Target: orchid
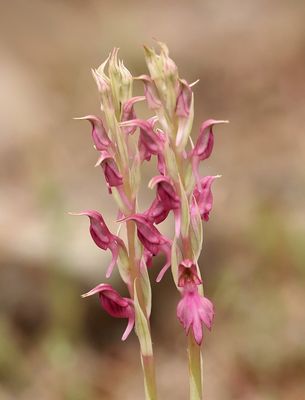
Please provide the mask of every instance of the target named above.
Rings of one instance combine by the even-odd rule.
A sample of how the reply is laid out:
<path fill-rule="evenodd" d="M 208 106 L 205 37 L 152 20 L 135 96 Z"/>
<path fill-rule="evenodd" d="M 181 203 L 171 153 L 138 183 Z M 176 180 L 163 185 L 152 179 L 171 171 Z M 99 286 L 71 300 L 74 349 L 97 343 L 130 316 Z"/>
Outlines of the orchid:
<path fill-rule="evenodd" d="M 102 120 L 100 118 L 93 115 L 88 115 L 86 116 L 74 119 L 83 120 L 87 120 L 91 123 L 92 127 L 92 137 L 95 149 L 99 151 L 106 151 L 112 144 L 112 143 L 108 136 Z"/>
<path fill-rule="evenodd" d="M 129 298 L 121 297 L 115 289 L 113 289 L 111 285 L 102 283 L 97 286 L 88 292 L 82 295 L 82 297 L 87 297 L 98 293 L 101 305 L 110 316 L 117 318 L 128 318 L 128 324 L 124 333 L 123 332 L 122 341 L 126 340 L 133 328 L 135 319 L 135 314 L 133 305 L 133 301 Z"/>
<path fill-rule="evenodd" d="M 106 277 L 110 277 L 119 255 L 119 252 L 126 252 L 125 244 L 119 237 L 111 233 L 106 225 L 104 220 L 102 216 L 99 212 L 91 210 L 88 210 L 77 213 L 70 213 L 73 215 L 85 215 L 89 217 L 90 221 L 90 233 L 93 240 L 97 246 L 103 250 L 109 249 L 112 254 L 112 258 L 111 262 L 107 268 Z"/>
<path fill-rule="evenodd" d="M 166 263 L 162 268 L 157 278 L 157 283 L 161 280 L 164 274 L 171 265 L 170 255 L 171 257 L 171 244 L 170 240 L 163 236 L 149 219 L 143 214 L 139 214 L 137 215 L 133 215 L 126 218 L 125 221 L 133 220 L 136 224 L 137 228 L 137 234 L 140 241 L 143 245 L 146 251 L 146 257 L 148 254 L 148 261 L 153 256 L 158 255 L 161 251 L 166 257 Z"/>
<path fill-rule="evenodd" d="M 214 139 L 213 126 L 217 124 L 228 123 L 228 121 L 220 120 L 215 120 L 211 119 L 202 123 L 199 136 L 196 142 L 195 146 L 189 154 L 188 157 L 192 160 L 193 172 L 198 183 L 200 179 L 200 175 L 198 170 L 199 166 L 199 162 L 209 158 L 212 152 L 214 144 Z"/>
<path fill-rule="evenodd" d="M 211 187 L 215 179 L 219 178 L 221 176 L 219 175 L 215 176 L 208 176 L 201 178 L 195 186 L 193 193 L 193 200 L 191 204 L 191 213 L 194 212 L 196 206 L 194 200 L 195 200 L 200 212 L 201 219 L 205 221 L 209 221 L 209 215 L 211 211 L 213 203 L 213 197 Z"/>
<path fill-rule="evenodd" d="M 106 150 L 102 151 L 101 150 L 100 156 L 96 164 L 96 166 L 101 166 L 104 172 L 105 179 L 109 188 L 114 187 L 121 186 L 123 183 L 123 178 L 121 174 L 118 169 L 117 165 L 113 156 Z"/>
<path fill-rule="evenodd" d="M 202 282 L 197 273 L 195 264 L 193 264 L 190 260 L 186 260 L 179 265 L 179 277 L 178 286 L 182 288 L 182 298 L 177 307 L 177 316 L 188 335 L 191 328 L 197 345 L 201 345 L 203 337 L 203 331 L 202 327 L 203 323 L 209 330 L 211 329 L 214 313 L 213 305 L 210 300 L 199 294 L 198 287 Z"/>
<path fill-rule="evenodd" d="M 78 119 L 90 121 L 92 128 L 92 140 L 99 157 L 96 165 L 102 168 L 108 190 L 118 207 L 117 218 L 120 227 L 116 235 L 110 232 L 102 215 L 97 211 L 87 210 L 74 215 L 88 215 L 90 222 L 90 234 L 96 245 L 103 250 L 110 250 L 112 258 L 106 272 L 106 277 L 110 276 L 117 264 L 117 271 L 127 287 L 130 297 L 123 297 L 109 284 L 101 283 L 87 293 L 83 297 L 97 294 L 102 308 L 115 318 L 127 318 L 128 324 L 122 338 L 124 341 L 134 329 L 139 341 L 146 400 L 157 400 L 154 359 L 150 322 L 152 299 L 150 272 L 155 267 L 154 259 L 162 253 L 166 260 L 158 273 L 156 282 L 160 282 L 165 273 L 171 268 L 173 279 L 181 298 L 177 306 L 176 314 L 187 336 L 190 391 L 190 400 L 202 400 L 202 387 L 201 352 L 205 327 L 211 330 L 214 314 L 213 303 L 203 295 L 203 284 L 198 261 L 203 241 L 202 223 L 209 220 L 213 204 L 212 183 L 220 176 L 201 176 L 200 163 L 211 156 L 214 145 L 213 126 L 229 121 L 210 119 L 202 123 L 198 137 L 193 143 L 191 137 L 194 114 L 194 98 L 193 87 L 198 81 L 190 84 L 180 76 L 175 62 L 170 58 L 168 48 L 164 43 L 158 42 L 160 53 L 144 45 L 145 56 L 149 73 L 134 78 L 118 57 L 118 48 L 113 49 L 104 63 L 92 71 L 100 96 L 102 116 L 88 115 Z M 139 192 L 141 181 L 141 171 L 144 161 L 150 162 L 153 156 L 157 158 L 157 171 L 147 186 L 156 193 L 149 208 L 142 212 Z M 168 238 L 156 226 L 167 219 L 173 213 L 175 228 Z M 147 120 L 137 116 L 136 104 L 140 102 L 145 102 L 151 114 Z M 143 83 L 144 96 L 132 96 L 134 80 Z M 122 239 L 121 232 L 125 233 L 126 241 Z"/>

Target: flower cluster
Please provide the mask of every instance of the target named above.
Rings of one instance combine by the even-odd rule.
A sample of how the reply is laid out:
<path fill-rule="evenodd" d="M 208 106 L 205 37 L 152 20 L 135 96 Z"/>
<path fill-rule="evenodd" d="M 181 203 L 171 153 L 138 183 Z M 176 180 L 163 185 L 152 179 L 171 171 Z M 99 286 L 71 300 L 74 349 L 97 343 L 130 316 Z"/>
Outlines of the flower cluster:
<path fill-rule="evenodd" d="M 149 320 L 151 308 L 151 293 L 148 269 L 152 266 L 154 257 L 162 253 L 166 260 L 158 275 L 157 282 L 161 280 L 166 271 L 171 267 L 175 284 L 181 296 L 177 309 L 177 316 L 187 334 L 191 334 L 197 344 L 201 344 L 203 337 L 203 324 L 210 330 L 214 314 L 212 302 L 203 295 L 198 259 L 202 245 L 202 222 L 208 221 L 213 202 L 212 185 L 217 176 L 200 176 L 200 163 L 211 155 L 214 144 L 213 126 L 227 121 L 209 119 L 202 123 L 199 134 L 194 144 L 190 136 L 194 117 L 194 98 L 191 84 L 179 77 L 177 66 L 171 58 L 165 44 L 160 43 L 160 55 L 153 49 L 144 47 L 149 74 L 133 77 L 118 57 L 118 49 L 114 49 L 104 63 L 92 72 L 100 94 L 102 117 L 88 115 L 82 118 L 91 122 L 94 148 L 98 153 L 97 166 L 101 167 L 109 193 L 113 195 L 118 207 L 118 222 L 126 226 L 127 238 L 126 245 L 120 237 L 110 232 L 101 214 L 96 211 L 88 210 L 76 214 L 88 216 L 90 221 L 90 235 L 99 249 L 112 251 L 112 259 L 105 276 L 110 277 L 116 264 L 123 280 L 128 287 L 130 298 L 123 297 L 109 284 L 101 283 L 83 296 L 98 294 L 101 306 L 113 317 L 128 319 L 128 325 L 122 339 L 126 339 L 134 325 L 140 342 L 144 373 L 147 357 L 152 357 Z M 155 197 L 148 209 L 140 211 L 138 195 L 141 165 L 155 157 L 158 171 L 149 183 L 149 188 L 155 191 Z M 166 219 L 172 211 L 175 224 L 173 237 L 167 239 L 156 226 Z M 140 118 L 134 107 L 143 100 L 152 114 L 147 120 Z M 144 86 L 144 96 L 132 97 L 133 83 L 140 81 Z M 146 374 L 146 393 L 153 393 L 152 384 Z M 136 141 L 130 138 L 137 134 Z"/>

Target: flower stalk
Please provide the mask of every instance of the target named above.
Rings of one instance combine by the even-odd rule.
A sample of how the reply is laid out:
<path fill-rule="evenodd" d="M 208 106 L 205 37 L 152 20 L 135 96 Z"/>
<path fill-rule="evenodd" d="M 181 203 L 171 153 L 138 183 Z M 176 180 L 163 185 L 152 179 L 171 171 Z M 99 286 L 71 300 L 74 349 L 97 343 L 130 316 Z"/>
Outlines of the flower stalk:
<path fill-rule="evenodd" d="M 134 78 L 118 58 L 118 49 L 114 49 L 103 64 L 92 72 L 100 94 L 102 117 L 90 115 L 80 118 L 90 121 L 92 128 L 92 139 L 98 155 L 96 166 L 101 167 L 106 184 L 118 207 L 118 222 L 125 226 L 127 240 L 126 245 L 121 237 L 110 232 L 102 215 L 98 211 L 88 210 L 75 214 L 88 216 L 90 221 L 90 235 L 99 249 L 112 251 L 112 259 L 106 273 L 107 279 L 117 269 L 129 292 L 129 298 L 122 297 L 110 284 L 101 283 L 83 296 L 98 295 L 102 308 L 115 318 L 128 318 L 128 324 L 121 340 L 125 340 L 134 328 L 139 341 L 146 400 L 157 400 L 157 393 L 150 321 L 152 299 L 149 272 L 155 256 L 161 254 L 165 255 L 165 262 L 158 274 L 157 283 L 171 266 L 174 281 L 181 298 L 177 306 L 177 317 L 187 334 L 190 395 L 191 400 L 202 400 L 202 387 L 201 348 L 203 340 L 203 324 L 210 330 L 214 314 L 213 303 L 203 295 L 203 286 L 198 261 L 203 242 L 202 223 L 208 222 L 213 202 L 212 185 L 217 176 L 200 177 L 200 163 L 211 155 L 214 144 L 213 126 L 227 121 L 210 119 L 202 123 L 198 137 L 194 145 L 190 137 L 194 116 L 194 95 L 192 89 L 193 85 L 180 78 L 177 66 L 170 57 L 167 46 L 159 41 L 160 55 L 153 49 L 144 47 L 149 74 Z M 148 186 L 157 193 L 149 209 L 141 212 L 139 206 L 140 169 L 143 163 L 150 161 L 154 156 L 157 160 L 157 173 L 151 180 Z M 173 212 L 175 227 L 172 239 L 165 237 L 156 227 Z M 153 115 L 146 120 L 139 118 L 135 110 L 136 103 L 144 101 Z M 144 96 L 132 97 L 133 81 L 141 81 L 144 86 Z M 138 141 L 129 140 L 138 131 Z"/>

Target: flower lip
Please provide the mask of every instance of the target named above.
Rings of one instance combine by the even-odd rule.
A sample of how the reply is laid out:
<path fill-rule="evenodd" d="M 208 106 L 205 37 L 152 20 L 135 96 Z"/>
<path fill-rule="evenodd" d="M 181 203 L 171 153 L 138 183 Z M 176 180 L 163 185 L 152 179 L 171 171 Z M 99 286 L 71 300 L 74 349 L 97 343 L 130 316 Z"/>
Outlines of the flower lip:
<path fill-rule="evenodd" d="M 211 329 L 214 316 L 214 308 L 212 302 L 207 298 L 202 296 L 198 293 L 198 289 L 196 286 L 196 290 L 187 290 L 183 293 L 183 297 L 178 304 L 177 309 L 177 316 L 180 322 L 183 326 L 187 335 L 189 334 L 190 329 L 192 329 L 196 343 L 199 345 L 201 345 L 203 338 L 203 323 L 210 331 Z"/>

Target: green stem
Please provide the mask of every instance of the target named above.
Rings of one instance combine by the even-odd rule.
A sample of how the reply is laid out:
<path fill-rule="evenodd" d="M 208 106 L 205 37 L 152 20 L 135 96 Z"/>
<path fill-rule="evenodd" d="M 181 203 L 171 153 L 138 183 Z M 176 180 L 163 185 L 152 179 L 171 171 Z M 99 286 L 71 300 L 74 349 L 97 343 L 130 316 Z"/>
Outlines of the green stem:
<path fill-rule="evenodd" d="M 190 396 L 190 400 L 202 400 L 202 380 L 201 351 L 201 347 L 195 341 L 192 330 L 188 337 L 188 358 L 189 374 Z"/>
<path fill-rule="evenodd" d="M 150 324 L 149 317 L 146 312 L 145 302 L 143 293 L 140 285 L 138 285 L 138 291 L 139 303 L 143 313 L 147 321 L 148 331 L 149 336 L 145 339 L 149 341 L 149 346 L 151 349 L 151 354 L 147 355 L 143 354 L 141 348 L 141 361 L 144 379 L 145 395 L 146 400 L 157 400 L 157 395 L 155 373 L 154 357 L 152 351 L 152 344 L 150 330 Z M 131 274 L 132 284 L 132 289 L 134 286 L 134 282 L 138 277 L 138 272 L 135 260 L 135 223 L 132 221 L 127 221 L 127 233 L 129 254 L 129 258 Z M 132 298 L 134 298 L 134 293 L 131 293 Z"/>
<path fill-rule="evenodd" d="M 155 375 L 155 371 L 154 360 L 153 355 L 149 356 L 144 356 L 146 355 L 141 354 L 141 360 L 143 371 L 144 376 L 145 394 L 147 400 L 156 400 L 157 398 L 156 384 Z"/>

